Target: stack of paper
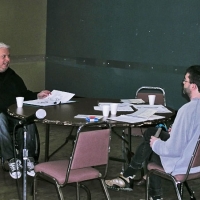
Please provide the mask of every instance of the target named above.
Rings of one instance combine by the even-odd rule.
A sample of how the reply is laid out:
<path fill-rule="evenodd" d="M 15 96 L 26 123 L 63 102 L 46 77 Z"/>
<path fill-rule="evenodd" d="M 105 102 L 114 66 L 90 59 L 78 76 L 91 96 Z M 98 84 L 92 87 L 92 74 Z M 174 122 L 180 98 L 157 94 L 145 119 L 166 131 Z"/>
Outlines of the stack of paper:
<path fill-rule="evenodd" d="M 133 108 L 129 107 L 132 106 L 131 104 L 127 103 L 119 103 L 118 106 L 117 111 L 125 111 L 123 112 L 128 111 L 133 111 Z M 102 102 L 101 104 L 100 102 L 98 106 L 94 106 L 94 110 L 101 111 L 102 111 L 101 105 L 110 104 L 113 102 Z"/>
<path fill-rule="evenodd" d="M 62 104 L 65 103 L 70 103 L 75 101 L 68 101 L 76 94 L 61 91 L 55 90 L 53 90 L 49 96 L 43 99 L 39 99 L 27 101 L 24 101 L 25 104 L 27 104 L 41 106 L 45 106 L 56 105 L 60 103 Z"/>
<path fill-rule="evenodd" d="M 129 114 L 127 114 L 127 116 L 134 117 L 138 117 L 147 118 L 147 119 L 153 115 L 155 115 L 153 114 L 157 112 L 156 111 L 155 109 L 148 109 L 142 108 L 144 109 L 139 109 L 139 110 L 133 113 Z"/>
<path fill-rule="evenodd" d="M 171 111 L 164 106 L 162 105 L 133 105 L 134 108 L 138 110 L 143 109 L 152 109 L 156 110 L 156 113 L 171 113 Z"/>
<path fill-rule="evenodd" d="M 131 123 L 135 123 L 144 122 L 149 120 L 153 120 L 165 118 L 166 117 L 162 116 L 153 115 L 158 111 L 155 109 L 142 108 L 138 109 L 136 112 L 129 114 L 125 115 L 121 115 L 117 117 L 111 117 L 108 119 L 118 121 Z"/>
<path fill-rule="evenodd" d="M 125 115 L 121 115 L 117 117 L 110 117 L 109 119 L 111 120 L 124 122 L 131 123 L 136 123 L 143 122 L 147 121 L 152 120 L 152 121 L 158 119 L 162 119 L 166 117 L 162 116 L 152 115 L 151 117 L 147 118 L 137 117 L 133 117 Z"/>
<path fill-rule="evenodd" d="M 121 99 L 121 102 L 128 103 L 136 104 L 140 104 L 145 103 L 142 99 Z"/>

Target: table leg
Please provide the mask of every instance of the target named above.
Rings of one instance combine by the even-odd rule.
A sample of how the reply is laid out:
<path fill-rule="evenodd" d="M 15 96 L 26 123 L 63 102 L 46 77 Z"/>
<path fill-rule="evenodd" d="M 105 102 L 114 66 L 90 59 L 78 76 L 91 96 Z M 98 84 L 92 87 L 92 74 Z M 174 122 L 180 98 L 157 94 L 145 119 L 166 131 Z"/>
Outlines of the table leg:
<path fill-rule="evenodd" d="M 115 161 L 121 162 L 123 163 L 122 167 L 122 171 L 124 171 L 124 168 L 125 170 L 127 163 L 128 165 L 131 160 L 131 157 L 135 154 L 132 151 L 132 144 L 131 146 L 132 140 L 131 129 L 132 129 L 130 125 L 129 127 L 125 127 L 126 130 L 127 128 L 126 134 L 124 129 L 122 132 L 122 134 L 117 133 L 114 129 L 115 128 L 112 128 L 112 132 L 119 137 L 122 141 L 122 158 L 118 158 L 110 156 L 109 159 Z"/>
<path fill-rule="evenodd" d="M 67 144 L 69 140 L 73 140 L 71 141 L 75 140 L 75 136 L 72 135 L 73 131 L 75 127 L 73 125 L 70 131 L 69 135 L 66 139 L 64 143 L 50 154 L 49 153 L 49 138 L 50 128 L 50 124 L 46 124 L 46 130 L 45 145 L 45 162 L 47 162 L 50 158 L 51 157 L 61 149 Z"/>
<path fill-rule="evenodd" d="M 44 159 L 46 163 L 48 161 L 49 157 L 49 138 L 50 124 L 46 124 L 46 130 L 45 145 L 45 159 Z"/>
<path fill-rule="evenodd" d="M 129 125 L 128 130 L 128 145 L 130 153 L 132 150 L 132 144 L 131 146 L 132 138 L 131 131 L 131 127 Z"/>
<path fill-rule="evenodd" d="M 65 146 L 68 142 L 70 140 L 74 141 L 76 137 L 76 136 L 71 135 L 73 134 L 73 131 L 75 127 L 73 125 L 69 134 L 66 138 L 63 144 L 55 150 L 49 155 L 48 154 L 48 158 L 52 157 L 52 156 Z"/>

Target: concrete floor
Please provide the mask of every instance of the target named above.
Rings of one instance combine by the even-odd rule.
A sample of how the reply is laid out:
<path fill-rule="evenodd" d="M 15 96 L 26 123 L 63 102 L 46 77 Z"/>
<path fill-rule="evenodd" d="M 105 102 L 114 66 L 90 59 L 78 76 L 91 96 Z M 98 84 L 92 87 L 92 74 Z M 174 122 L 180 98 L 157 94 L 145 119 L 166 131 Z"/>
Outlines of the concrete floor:
<path fill-rule="evenodd" d="M 19 193 L 21 194 L 23 190 L 22 187 L 22 177 L 18 182 L 13 179 L 9 176 L 9 173 L 0 168 L 0 200 L 15 200 L 20 199 L 17 188 L 17 183 L 19 186 Z M 109 191 L 111 199 L 118 200 L 136 200 L 145 199 L 145 187 L 141 187 L 135 186 L 134 191 L 130 192 L 126 192 L 122 191 L 118 192 L 110 190 Z M 68 128 L 64 126 L 51 126 L 50 139 L 50 150 L 51 152 L 55 149 L 62 144 L 66 137 Z M 38 200 L 54 200 L 58 199 L 56 191 L 54 185 L 43 181 L 39 181 L 38 188 Z M 105 198 L 103 191 L 98 181 L 92 181 L 84 183 L 89 187 L 92 196 L 92 200 L 104 200 Z M 121 157 L 121 140 L 114 134 L 112 134 L 111 147 L 111 151 L 110 155 L 114 157 Z M 107 177 L 109 179 L 118 176 L 122 169 L 122 163 L 115 161 L 110 160 L 109 165 Z M 173 187 L 172 183 L 167 181 L 163 181 L 164 199 L 169 200 L 173 200 L 177 199 Z M 41 148 L 39 162 L 44 162 L 44 149 L 45 141 L 44 143 L 45 130 L 45 126 L 42 124 L 37 124 L 40 135 L 40 142 Z M 52 160 L 63 159 L 69 155 L 70 150 L 72 146 L 72 142 L 71 141 L 65 146 L 50 159 Z M 63 189 L 65 199 L 72 200 L 76 200 L 75 191 L 75 187 L 68 186 Z M 197 199 L 200 199 L 200 193 L 199 188 L 200 180 L 199 180 L 189 182 L 190 187 L 195 190 Z M 27 200 L 32 199 L 31 192 L 32 178 L 28 176 L 27 181 Z M 132 146 L 134 151 L 138 144 L 142 141 L 142 137 L 137 137 L 133 136 L 132 139 Z M 86 200 L 86 193 L 81 189 L 81 199 Z M 190 199 L 186 190 L 185 191 L 183 200 Z M 122 131 L 117 131 L 120 133 Z M 139 179 L 140 174 L 138 174 Z"/>

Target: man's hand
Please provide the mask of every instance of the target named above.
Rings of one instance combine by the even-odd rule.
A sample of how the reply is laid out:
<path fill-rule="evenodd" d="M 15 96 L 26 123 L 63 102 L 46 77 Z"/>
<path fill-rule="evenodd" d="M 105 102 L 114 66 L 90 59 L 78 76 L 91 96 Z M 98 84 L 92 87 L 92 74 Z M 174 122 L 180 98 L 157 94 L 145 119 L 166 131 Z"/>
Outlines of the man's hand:
<path fill-rule="evenodd" d="M 172 123 L 168 129 L 168 130 L 169 135 L 172 129 L 172 125 L 173 125 Z"/>
<path fill-rule="evenodd" d="M 47 90 L 45 90 L 41 91 L 41 92 L 37 94 L 38 99 L 42 99 L 46 97 L 51 94 L 51 92 Z"/>
<path fill-rule="evenodd" d="M 152 136 L 151 135 L 150 144 L 151 148 L 152 147 L 154 142 L 157 140 L 159 140 L 159 138 Z"/>

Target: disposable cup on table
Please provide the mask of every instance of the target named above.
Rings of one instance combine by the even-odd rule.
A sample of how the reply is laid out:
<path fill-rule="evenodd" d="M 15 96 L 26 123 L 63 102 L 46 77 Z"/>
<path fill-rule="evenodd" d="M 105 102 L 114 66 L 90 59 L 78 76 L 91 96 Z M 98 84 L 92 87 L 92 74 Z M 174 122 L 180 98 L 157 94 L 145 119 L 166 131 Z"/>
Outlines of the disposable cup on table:
<path fill-rule="evenodd" d="M 156 95 L 148 95 L 149 103 L 149 105 L 154 105 L 155 101 L 155 99 Z"/>
<path fill-rule="evenodd" d="M 104 117 L 108 117 L 109 115 L 110 109 L 110 105 L 108 104 L 103 105 L 101 106 L 102 108 L 103 115 Z"/>
<path fill-rule="evenodd" d="M 17 105 L 18 108 L 22 108 L 23 107 L 24 97 L 16 97 L 16 101 Z"/>
<path fill-rule="evenodd" d="M 111 103 L 110 105 L 111 115 L 116 115 L 117 113 L 118 103 Z"/>

